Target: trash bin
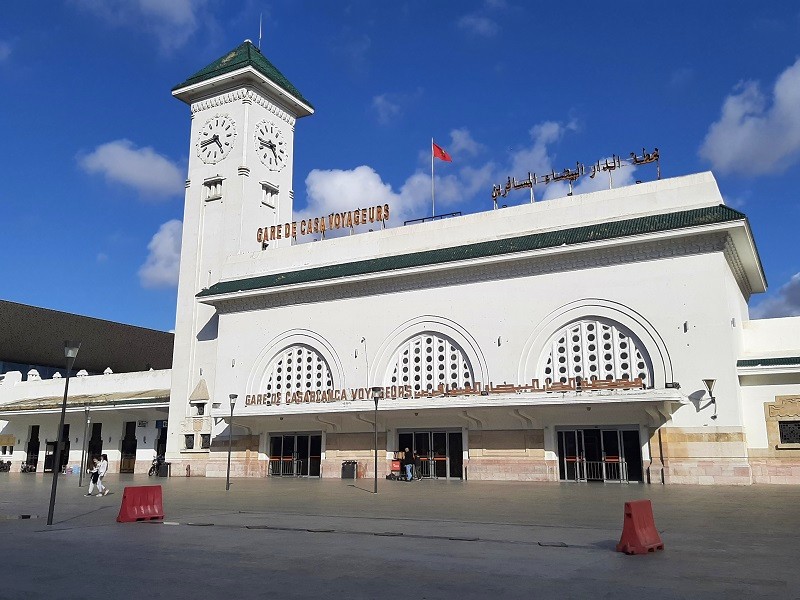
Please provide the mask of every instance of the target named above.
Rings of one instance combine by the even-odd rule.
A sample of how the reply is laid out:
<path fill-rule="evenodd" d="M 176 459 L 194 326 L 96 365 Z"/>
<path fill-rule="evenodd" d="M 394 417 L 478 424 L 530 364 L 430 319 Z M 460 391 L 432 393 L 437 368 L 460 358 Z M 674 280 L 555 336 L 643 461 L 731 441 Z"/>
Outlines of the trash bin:
<path fill-rule="evenodd" d="M 159 464 L 157 475 L 159 477 L 170 477 L 170 464 L 172 464 L 168 462 L 164 462 Z"/>
<path fill-rule="evenodd" d="M 342 468 L 341 479 L 355 479 L 356 475 L 357 461 L 343 461 Z"/>

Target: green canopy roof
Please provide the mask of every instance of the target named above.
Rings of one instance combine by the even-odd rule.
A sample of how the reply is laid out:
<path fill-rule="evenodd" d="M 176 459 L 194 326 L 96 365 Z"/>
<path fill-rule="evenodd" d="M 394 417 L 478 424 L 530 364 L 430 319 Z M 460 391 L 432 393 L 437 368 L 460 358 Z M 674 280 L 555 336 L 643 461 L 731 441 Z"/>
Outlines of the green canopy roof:
<path fill-rule="evenodd" d="M 219 282 L 196 294 L 197 298 L 247 291 L 371 274 L 381 272 L 451 263 L 461 261 L 585 243 L 734 221 L 746 221 L 746 216 L 742 213 L 723 205 L 719 205 L 671 213 L 654 215 L 526 235 L 391 256 L 347 262 L 293 271 Z"/>
<path fill-rule="evenodd" d="M 172 92 L 185 87 L 251 66 L 258 72 L 295 98 L 313 109 L 313 107 L 291 83 L 248 39 L 247 40 L 238 47 L 199 71 L 183 82 L 173 87 Z"/>

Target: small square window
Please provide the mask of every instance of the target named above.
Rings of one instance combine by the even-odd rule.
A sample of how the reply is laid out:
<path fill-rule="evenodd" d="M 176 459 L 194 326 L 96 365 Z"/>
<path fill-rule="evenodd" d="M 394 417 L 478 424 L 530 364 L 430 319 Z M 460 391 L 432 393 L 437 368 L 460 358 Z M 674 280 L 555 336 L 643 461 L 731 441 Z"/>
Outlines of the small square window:
<path fill-rule="evenodd" d="M 800 421 L 779 421 L 779 426 L 780 444 L 800 444 Z"/>
<path fill-rule="evenodd" d="M 190 450 L 194 449 L 194 434 L 187 434 L 183 437 L 185 437 L 185 449 Z"/>
<path fill-rule="evenodd" d="M 210 434 L 201 434 L 201 448 L 204 449 L 209 449 L 210 447 Z"/>
<path fill-rule="evenodd" d="M 205 413 L 205 404 L 203 403 L 198 403 L 196 406 L 197 412 L 197 416 L 203 416 Z"/>

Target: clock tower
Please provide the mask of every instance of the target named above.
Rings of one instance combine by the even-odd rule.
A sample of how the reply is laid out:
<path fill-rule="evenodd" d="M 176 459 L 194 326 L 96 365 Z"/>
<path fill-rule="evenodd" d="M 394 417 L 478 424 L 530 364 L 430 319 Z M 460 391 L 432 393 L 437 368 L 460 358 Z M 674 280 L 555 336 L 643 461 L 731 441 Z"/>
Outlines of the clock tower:
<path fill-rule="evenodd" d="M 261 227 L 292 221 L 293 199 L 292 185 L 295 123 L 298 118 L 313 114 L 313 107 L 288 80 L 250 41 L 246 41 L 172 89 L 172 95 L 190 105 L 192 122 L 185 199 L 173 362 L 167 452 L 174 460 L 180 460 L 184 451 L 203 451 L 207 434 L 211 434 L 211 420 L 196 417 L 210 414 L 211 401 L 220 402 L 214 383 L 217 360 L 217 337 L 218 317 L 213 307 L 198 302 L 195 295 L 218 281 L 222 265 L 240 255 L 261 251 L 263 246 L 256 237 L 254 223 Z M 270 241 L 270 246 L 289 245 L 290 239 Z"/>

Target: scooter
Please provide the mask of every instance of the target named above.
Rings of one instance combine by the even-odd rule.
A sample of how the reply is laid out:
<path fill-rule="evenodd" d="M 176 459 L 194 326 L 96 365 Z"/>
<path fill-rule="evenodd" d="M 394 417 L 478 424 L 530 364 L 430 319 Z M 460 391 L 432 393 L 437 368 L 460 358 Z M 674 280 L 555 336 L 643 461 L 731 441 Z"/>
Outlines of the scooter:
<path fill-rule="evenodd" d="M 160 467 L 164 462 L 164 456 L 156 456 L 153 460 L 150 468 L 147 475 L 152 476 L 157 475 Z"/>
<path fill-rule="evenodd" d="M 6 461 L 8 462 L 0 462 L 0 472 L 9 472 L 11 468 L 11 461 Z"/>
<path fill-rule="evenodd" d="M 22 463 L 21 466 L 21 472 L 24 473 L 29 473 L 36 472 L 36 466 L 34 465 L 30 465 L 27 463 Z"/>

